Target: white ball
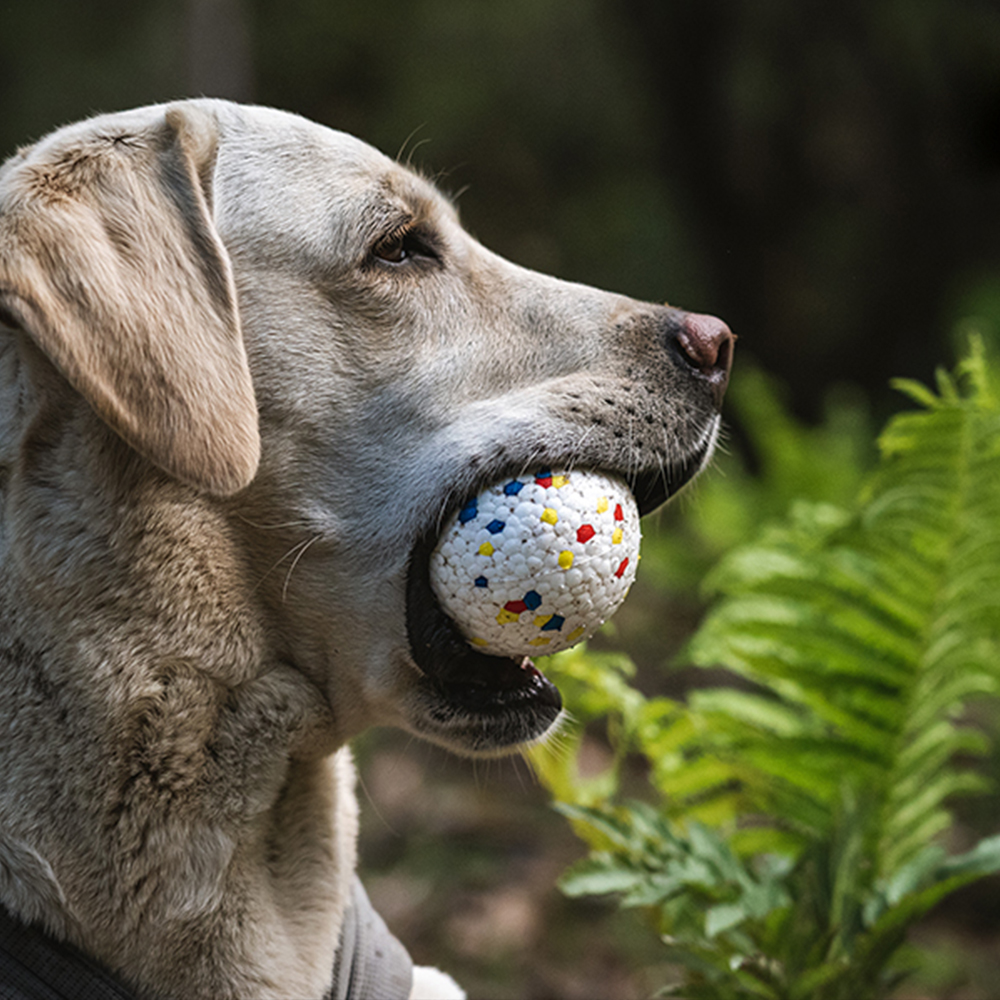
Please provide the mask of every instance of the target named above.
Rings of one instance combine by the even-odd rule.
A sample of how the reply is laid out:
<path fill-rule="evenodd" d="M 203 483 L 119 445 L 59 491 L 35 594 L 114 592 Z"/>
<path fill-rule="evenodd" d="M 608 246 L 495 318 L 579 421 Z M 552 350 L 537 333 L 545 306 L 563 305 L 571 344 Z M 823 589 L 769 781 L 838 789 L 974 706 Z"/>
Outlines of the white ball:
<path fill-rule="evenodd" d="M 594 472 L 545 472 L 502 482 L 484 491 L 449 520 L 430 559 L 430 579 L 436 598 L 473 646 L 484 652 L 504 656 L 544 655 L 565 649 L 590 636 L 621 605 L 633 581 L 639 557 L 640 533 L 638 508 L 625 483 Z"/>

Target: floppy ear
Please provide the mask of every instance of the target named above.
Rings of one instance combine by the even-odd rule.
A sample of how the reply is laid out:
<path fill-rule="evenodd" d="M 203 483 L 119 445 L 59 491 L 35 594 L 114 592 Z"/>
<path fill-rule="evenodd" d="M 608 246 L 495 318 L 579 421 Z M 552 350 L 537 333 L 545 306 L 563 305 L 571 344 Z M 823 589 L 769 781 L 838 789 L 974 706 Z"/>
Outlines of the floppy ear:
<path fill-rule="evenodd" d="M 174 106 L 156 123 L 139 130 L 90 129 L 31 149 L 7 171 L 0 192 L 0 309 L 29 335 L 103 420 L 137 451 L 177 479 L 216 495 L 228 495 L 247 485 L 256 473 L 260 447 L 256 403 L 241 332 L 230 262 L 212 223 L 207 203 L 217 138 L 215 119 L 202 110 Z"/>

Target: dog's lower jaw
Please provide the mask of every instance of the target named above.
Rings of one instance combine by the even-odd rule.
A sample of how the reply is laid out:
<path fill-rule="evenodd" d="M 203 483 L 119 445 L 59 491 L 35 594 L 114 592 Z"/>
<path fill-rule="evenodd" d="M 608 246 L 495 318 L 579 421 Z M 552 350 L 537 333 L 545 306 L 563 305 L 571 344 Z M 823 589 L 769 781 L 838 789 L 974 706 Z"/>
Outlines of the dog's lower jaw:
<path fill-rule="evenodd" d="M 467 700 L 470 692 L 476 697 L 476 688 L 472 685 L 459 692 L 457 684 L 450 690 L 437 682 L 425 679 L 420 685 L 416 701 L 416 711 L 411 713 L 406 728 L 418 735 L 461 756 L 481 758 L 507 756 L 543 739 L 563 714 L 558 690 L 533 665 L 524 668 L 534 674 L 523 690 L 506 702 L 489 693 L 481 695 L 483 703 L 477 706 Z"/>

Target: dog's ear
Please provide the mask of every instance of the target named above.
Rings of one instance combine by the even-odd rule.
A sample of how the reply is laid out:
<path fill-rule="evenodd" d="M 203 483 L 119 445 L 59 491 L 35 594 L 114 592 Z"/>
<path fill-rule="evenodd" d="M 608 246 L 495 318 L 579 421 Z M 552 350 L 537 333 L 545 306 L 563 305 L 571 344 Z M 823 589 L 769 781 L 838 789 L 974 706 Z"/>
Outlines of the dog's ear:
<path fill-rule="evenodd" d="M 214 228 L 208 204 L 217 138 L 216 120 L 203 109 L 175 106 L 143 129 L 90 129 L 28 151 L 8 167 L 0 185 L 0 310 L 24 330 L 108 425 L 140 453 L 179 480 L 216 495 L 228 495 L 247 485 L 256 473 L 260 447 L 256 404 L 242 336 L 229 257 Z"/>

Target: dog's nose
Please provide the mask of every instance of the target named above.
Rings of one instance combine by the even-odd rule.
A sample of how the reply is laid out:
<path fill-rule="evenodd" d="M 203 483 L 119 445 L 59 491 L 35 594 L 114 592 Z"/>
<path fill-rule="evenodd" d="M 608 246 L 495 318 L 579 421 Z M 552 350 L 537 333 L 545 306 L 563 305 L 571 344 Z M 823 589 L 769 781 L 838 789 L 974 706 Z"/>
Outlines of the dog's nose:
<path fill-rule="evenodd" d="M 680 319 L 676 335 L 676 341 L 684 360 L 708 380 L 716 407 L 720 407 L 727 386 L 732 363 L 736 337 L 725 322 L 713 316 L 702 314 L 684 313 Z"/>

